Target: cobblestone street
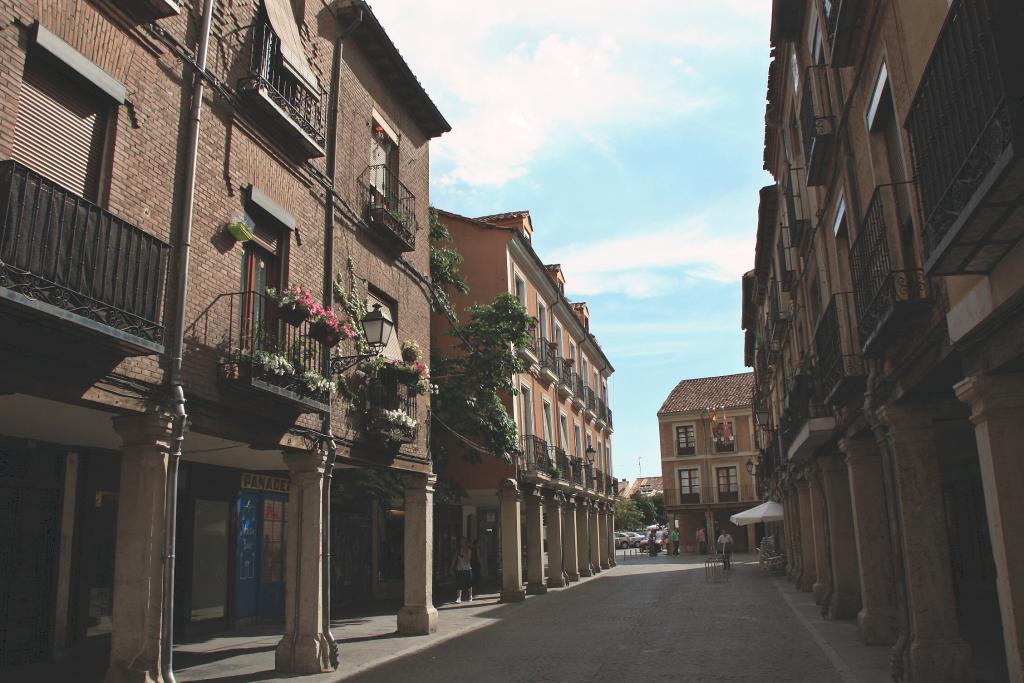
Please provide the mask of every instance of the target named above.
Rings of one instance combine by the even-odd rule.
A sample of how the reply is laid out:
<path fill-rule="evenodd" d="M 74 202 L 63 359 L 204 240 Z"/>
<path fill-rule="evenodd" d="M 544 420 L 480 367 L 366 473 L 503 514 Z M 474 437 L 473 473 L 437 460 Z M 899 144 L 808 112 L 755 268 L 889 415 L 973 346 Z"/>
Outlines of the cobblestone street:
<path fill-rule="evenodd" d="M 834 657 L 830 658 L 781 592 L 758 567 L 752 556 L 740 556 L 728 582 L 706 583 L 703 563 L 693 558 L 639 557 L 622 560 L 616 569 L 580 586 L 558 591 L 498 610 L 494 624 L 345 679 L 356 681 L 403 681 L 413 676 L 420 682 L 481 681 L 812 681 L 819 683 L 873 679 L 840 672 Z M 877 648 L 860 648 L 878 656 Z"/>

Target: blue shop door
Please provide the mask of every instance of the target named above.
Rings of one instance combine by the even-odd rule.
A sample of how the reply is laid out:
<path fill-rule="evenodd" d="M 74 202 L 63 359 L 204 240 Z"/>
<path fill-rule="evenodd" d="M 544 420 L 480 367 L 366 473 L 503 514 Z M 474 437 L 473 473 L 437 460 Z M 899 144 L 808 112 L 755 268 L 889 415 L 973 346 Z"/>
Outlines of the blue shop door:
<path fill-rule="evenodd" d="M 286 495 L 263 493 L 262 498 L 262 515 L 260 557 L 259 616 L 261 620 L 281 620 L 284 614 L 285 564 L 284 541 L 285 525 Z"/>
<path fill-rule="evenodd" d="M 237 506 L 237 544 L 235 600 L 235 619 L 241 619 L 256 617 L 258 613 L 259 581 L 262 496 L 257 492 L 244 492 L 239 495 Z"/>

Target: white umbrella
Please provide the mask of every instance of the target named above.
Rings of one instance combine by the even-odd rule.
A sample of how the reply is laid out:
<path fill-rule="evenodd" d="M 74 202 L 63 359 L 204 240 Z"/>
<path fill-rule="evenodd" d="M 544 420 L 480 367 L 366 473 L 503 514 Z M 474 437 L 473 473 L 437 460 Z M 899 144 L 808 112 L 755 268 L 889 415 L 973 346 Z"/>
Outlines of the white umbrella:
<path fill-rule="evenodd" d="M 781 521 L 783 518 L 783 509 L 781 505 L 773 501 L 768 501 L 750 509 L 733 515 L 729 518 L 733 523 L 739 526 L 748 525 L 765 522 L 770 522 Z"/>

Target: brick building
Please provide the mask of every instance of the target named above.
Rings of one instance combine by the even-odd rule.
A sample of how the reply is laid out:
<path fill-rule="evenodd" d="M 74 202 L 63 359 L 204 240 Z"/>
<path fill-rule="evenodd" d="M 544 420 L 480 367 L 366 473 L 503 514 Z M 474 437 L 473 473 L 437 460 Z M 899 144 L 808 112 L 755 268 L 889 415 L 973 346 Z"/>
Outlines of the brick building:
<path fill-rule="evenodd" d="M 250 623 L 283 621 L 285 632 L 276 654 L 279 671 L 310 672 L 330 668 L 334 645 L 325 625 L 325 594 L 352 590 L 352 562 L 326 553 L 331 537 L 350 550 L 365 541 L 369 583 L 378 582 L 385 563 L 405 577 L 399 631 L 424 634 L 437 624 L 430 595 L 432 478 L 424 428 L 429 400 L 388 372 L 350 377 L 347 357 L 378 352 L 346 340 L 333 347 L 314 320 L 291 319 L 268 290 L 299 286 L 350 317 L 353 325 L 375 304 L 395 328 L 382 354 L 396 357 L 400 341 L 413 341 L 429 354 L 428 243 L 417 231 L 428 215 L 429 140 L 450 129 L 365 2 L 83 0 L 56 3 L 1 0 L 0 10 L 0 340 L 0 505 L 6 521 L 0 540 L 0 669 L 109 646 L 108 680 L 163 680 L 173 628 L 188 635 Z M 330 487 L 334 462 L 347 473 L 362 467 L 403 473 L 405 530 L 384 558 L 380 550 L 382 516 L 375 510 L 364 540 L 351 538 L 341 486 Z M 347 303 L 332 300 L 335 277 Z M 334 392 L 339 376 L 349 376 L 345 392 Z"/>
<path fill-rule="evenodd" d="M 1024 415 L 1024 378 L 1020 373 L 1024 259 L 1020 149 L 1024 128 L 1020 3 L 972 0 L 865 3 L 816 0 L 774 1 L 763 164 L 777 182 L 761 190 L 754 267 L 743 279 L 747 364 L 754 369 L 760 481 L 785 509 L 785 546 L 790 577 L 836 619 L 854 619 L 864 643 L 892 645 L 892 675 L 915 681 L 1021 680 L 1024 645 L 1024 572 L 1019 551 L 1020 523 L 1012 501 L 1024 481 L 1018 454 Z"/>
<path fill-rule="evenodd" d="M 466 258 L 460 270 L 471 291 L 453 296 L 454 309 L 461 312 L 470 305 L 488 303 L 504 292 L 515 295 L 535 320 L 531 343 L 517 350 L 528 369 L 515 378 L 518 395 L 506 398 L 506 407 L 515 420 L 522 440 L 522 457 L 514 464 L 491 458 L 477 463 L 454 458 L 439 475 L 454 482 L 468 494 L 462 505 L 467 537 L 480 541 L 489 567 L 501 569 L 503 600 L 523 600 L 524 556 L 528 592 L 537 594 L 608 568 L 615 560 L 610 540 L 614 525 L 612 505 L 618 483 L 612 476 L 611 434 L 613 430 L 608 385 L 613 368 L 589 328 L 589 312 L 585 303 L 567 301 L 564 292 L 565 279 L 559 266 L 544 264 L 532 246 L 533 223 L 527 210 L 472 219 L 439 210 L 439 218 L 452 234 L 454 248 Z M 433 330 L 434 344 L 446 352 L 452 350 L 447 321 L 436 315 Z"/>
<path fill-rule="evenodd" d="M 707 539 L 716 539 L 721 530 L 730 531 L 738 551 L 754 549 L 758 537 L 755 525 L 740 529 L 729 520 L 730 516 L 753 506 L 759 500 L 752 471 L 757 454 L 753 439 L 754 427 L 750 408 L 754 373 L 748 373 L 681 380 L 669 394 L 658 413 L 658 422 L 666 513 L 671 527 L 679 528 L 682 548 L 690 553 L 698 550 L 696 539 L 697 530 L 704 527 Z"/>

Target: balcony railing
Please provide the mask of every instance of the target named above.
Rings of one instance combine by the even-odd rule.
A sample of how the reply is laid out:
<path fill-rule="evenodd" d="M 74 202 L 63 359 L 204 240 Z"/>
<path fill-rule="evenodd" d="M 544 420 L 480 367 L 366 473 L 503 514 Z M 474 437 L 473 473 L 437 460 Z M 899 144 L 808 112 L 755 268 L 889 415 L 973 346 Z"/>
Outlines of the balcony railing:
<path fill-rule="evenodd" d="M 796 443 L 797 437 L 808 422 L 817 418 L 829 418 L 830 414 L 823 404 L 819 391 L 810 373 L 801 373 L 794 377 L 792 386 L 787 394 L 785 411 L 780 420 L 780 427 L 783 446 L 787 451 Z"/>
<path fill-rule="evenodd" d="M 541 338 L 538 347 L 540 364 L 542 371 L 546 371 L 550 377 L 558 377 L 558 360 L 559 358 L 557 350 L 552 341 Z"/>
<path fill-rule="evenodd" d="M 599 419 L 606 422 L 607 414 L 607 407 L 605 402 L 602 398 L 598 397 L 596 399 L 596 412 Z"/>
<path fill-rule="evenodd" d="M 593 390 L 589 387 L 585 386 L 583 389 L 583 396 L 586 407 L 589 411 L 594 412 L 596 411 L 596 398 Z"/>
<path fill-rule="evenodd" d="M 545 440 L 534 435 L 525 435 L 523 439 L 523 455 L 520 464 L 521 472 L 528 474 L 542 474 L 550 477 L 553 466 L 550 455 L 548 445 Z"/>
<path fill-rule="evenodd" d="M 599 493 L 603 492 L 605 488 L 605 477 L 603 471 L 599 468 L 595 468 L 595 491 Z"/>
<path fill-rule="evenodd" d="M 220 347 L 224 350 L 218 365 L 218 376 L 223 387 L 276 403 L 285 403 L 318 411 L 329 411 L 331 390 L 322 374 L 326 351 L 324 346 L 308 336 L 310 325 L 307 320 L 296 326 L 286 323 L 277 316 L 277 306 L 264 295 L 253 291 L 221 295 L 203 314 L 198 325 L 204 335 L 215 336 L 214 331 L 220 328 L 225 332 Z"/>
<path fill-rule="evenodd" d="M 367 415 L 366 428 L 371 435 L 385 438 L 392 443 L 409 443 L 415 441 L 418 435 L 418 425 L 412 428 L 396 427 L 391 420 L 385 419 L 386 413 L 397 411 L 415 420 L 417 419 L 417 395 L 415 387 L 399 381 L 396 376 L 386 373 L 382 373 L 368 383 L 366 398 Z"/>
<path fill-rule="evenodd" d="M 538 328 L 534 326 L 527 331 L 528 338 L 525 344 L 519 347 L 519 352 L 526 352 L 530 354 L 536 359 L 539 355 L 540 337 Z"/>
<path fill-rule="evenodd" d="M 571 477 L 571 470 L 569 458 L 566 452 L 560 447 L 556 447 L 554 450 L 554 463 L 557 470 L 559 479 L 569 481 Z"/>
<path fill-rule="evenodd" d="M 1000 0 L 954 0 L 921 80 L 906 120 L 924 222 L 925 271 L 932 276 L 989 272 L 1024 233 L 1024 225 L 1019 219 L 1023 181 L 1019 178 L 1022 121 L 1019 42 L 1024 26 L 1017 3 Z"/>
<path fill-rule="evenodd" d="M 251 55 L 248 74 L 239 81 L 239 89 L 244 92 L 256 93 L 267 100 L 270 106 L 264 107 L 264 111 L 272 115 L 282 113 L 298 135 L 289 135 L 289 140 L 298 144 L 306 156 L 322 156 L 326 144 L 325 129 L 325 96 L 322 88 L 311 89 L 312 85 L 301 82 L 284 64 L 280 40 L 265 18 L 252 25 Z"/>
<path fill-rule="evenodd" d="M 736 452 L 736 442 L 734 437 L 731 441 L 726 442 L 716 439 L 714 443 L 714 451 L 716 454 L 721 453 L 729 453 Z"/>
<path fill-rule="evenodd" d="M 164 330 L 162 322 L 163 294 L 169 255 L 169 245 L 13 160 L 0 161 L 0 298 L 42 317 L 66 320 L 88 334 L 101 333 L 103 340 L 131 355 L 163 352 Z"/>
<path fill-rule="evenodd" d="M 739 491 L 735 488 L 725 489 L 727 490 L 719 489 L 718 492 L 718 502 L 737 502 L 739 499 Z"/>
<path fill-rule="evenodd" d="M 865 374 L 864 365 L 860 355 L 860 347 L 856 339 L 856 322 L 853 292 L 841 292 L 833 296 L 815 331 L 815 346 L 823 391 L 825 404 L 838 402 L 852 389 L 861 385 Z"/>
<path fill-rule="evenodd" d="M 830 94 L 826 68 L 815 65 L 806 69 L 801 104 L 801 128 L 803 139 L 805 169 L 808 187 L 825 184 L 835 144 L 835 118 L 832 112 Z"/>
<path fill-rule="evenodd" d="M 556 360 L 557 373 L 560 385 L 564 387 L 570 392 L 574 391 L 573 369 L 568 360 L 559 356 Z"/>
<path fill-rule="evenodd" d="M 928 281 L 922 269 L 901 267 L 900 250 L 896 241 L 900 222 L 897 192 L 894 186 L 883 186 L 876 189 L 860 226 L 860 231 L 850 250 L 850 261 L 858 320 L 857 329 L 863 355 L 867 357 L 873 356 L 903 329 L 917 311 L 926 309 L 930 301 Z M 891 241 L 895 248 L 890 248 Z"/>
<path fill-rule="evenodd" d="M 789 291 L 795 278 L 795 274 L 796 264 L 790 240 L 790 231 L 788 227 L 781 227 L 777 246 L 777 256 L 779 269 L 780 285 L 784 291 Z"/>
<path fill-rule="evenodd" d="M 585 487 L 589 490 L 593 490 L 595 486 L 595 473 L 593 464 L 588 463 L 584 466 L 585 482 Z"/>
<path fill-rule="evenodd" d="M 359 178 L 359 184 L 364 217 L 372 229 L 371 234 L 386 246 L 400 252 L 414 251 L 418 226 L 416 215 L 416 198 L 412 193 L 399 179 L 397 174 L 385 165 L 371 165 L 366 168 Z"/>
<path fill-rule="evenodd" d="M 679 500 L 680 504 L 700 504 L 700 495 L 699 490 L 696 491 L 692 491 L 684 492 L 680 491 L 679 496 Z"/>
<path fill-rule="evenodd" d="M 852 65 L 854 56 L 854 50 L 858 33 L 857 22 L 865 4 L 864 0 L 826 0 L 826 5 L 829 41 L 831 46 L 831 65 L 835 67 L 848 66 Z"/>
<path fill-rule="evenodd" d="M 584 401 L 584 393 L 587 388 L 581 375 L 574 371 L 573 374 L 573 384 L 575 396 L 582 402 Z"/>
<path fill-rule="evenodd" d="M 582 486 L 584 481 L 584 465 L 582 460 L 578 458 L 571 458 L 570 465 L 572 473 L 572 482 L 577 486 Z"/>

